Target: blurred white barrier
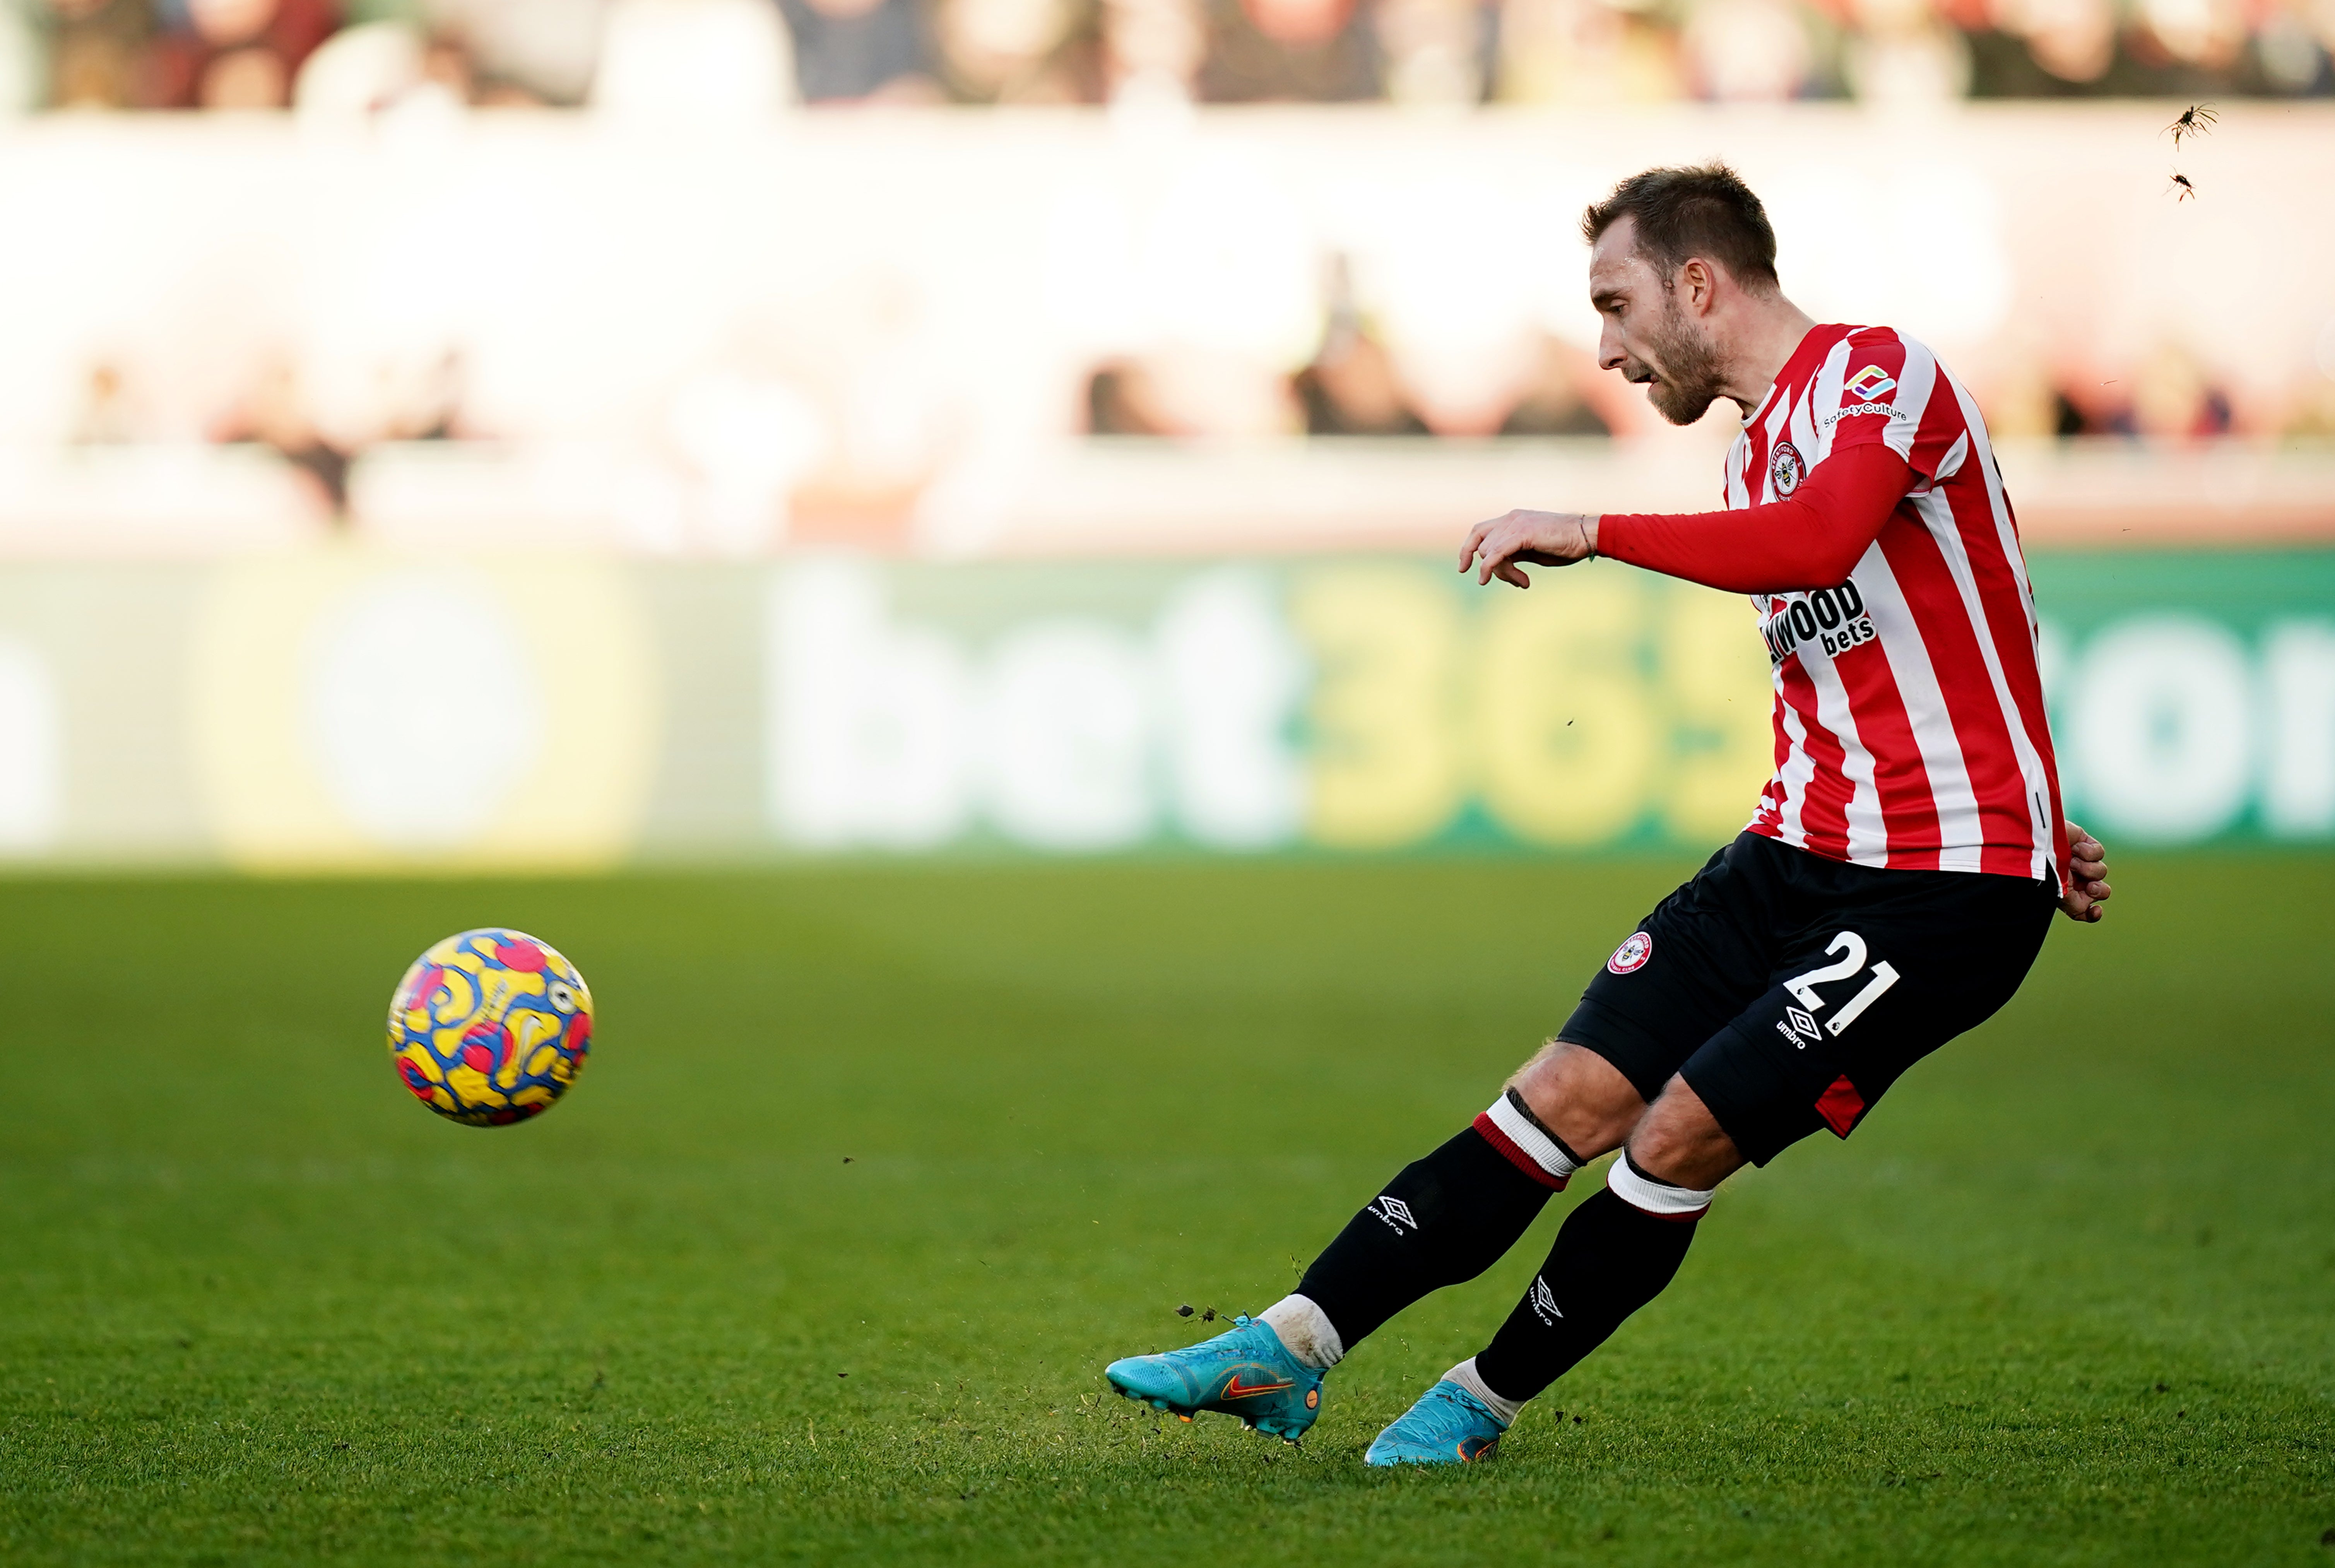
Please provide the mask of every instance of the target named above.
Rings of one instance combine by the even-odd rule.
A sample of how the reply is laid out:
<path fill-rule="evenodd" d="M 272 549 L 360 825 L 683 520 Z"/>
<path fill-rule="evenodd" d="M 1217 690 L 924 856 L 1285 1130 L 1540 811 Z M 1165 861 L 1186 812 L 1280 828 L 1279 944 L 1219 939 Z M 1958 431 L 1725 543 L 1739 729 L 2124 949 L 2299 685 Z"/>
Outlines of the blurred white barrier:
<path fill-rule="evenodd" d="M 1163 441 L 1121 439 L 1057 444 L 1037 452 L 992 494 L 984 535 L 951 555 L 1030 558 L 1274 554 L 1364 547 L 1433 550 L 1454 545 L 1469 523 L 1519 505 L 1590 511 L 1698 510 L 1716 505 L 1717 432 L 1698 431 L 1632 440 Z M 783 548 L 787 530 L 741 524 L 737 498 L 772 494 L 768 479 L 735 476 L 723 492 L 632 441 L 392 442 L 370 450 L 347 469 L 349 527 L 359 538 L 393 550 L 566 548 L 650 557 L 760 556 Z M 325 491 L 316 479 L 260 447 L 0 449 L 0 557 L 194 557 L 299 545 L 332 530 Z M 2335 447 L 2218 444 L 2168 448 L 2118 440 L 2009 441 L 1998 452 L 2030 547 L 2309 542 L 2335 537 Z"/>
<path fill-rule="evenodd" d="M 370 542 L 398 550 L 504 549 L 546 547 L 658 556 L 691 553 L 682 483 L 668 471 L 625 444 L 576 441 L 527 444 L 437 441 L 387 444 L 368 453 L 351 471 L 349 502 L 354 530 Z"/>
<path fill-rule="evenodd" d="M 1143 440 L 1095 441 L 1051 452 L 1032 466 L 987 547 L 993 554 L 1036 558 L 1097 555 L 1283 553 L 1349 547 L 1455 548 L 1469 524 L 1519 506 L 1589 512 L 1707 510 L 1720 505 L 1717 479 L 1728 431 L 1700 428 L 1623 440 L 1578 440 L 1402 441 L 1354 440 L 1186 445 Z M 2024 538 L 2031 547 L 2311 542 L 2335 538 L 2335 447 L 2217 443 L 2167 447 L 2118 440 L 2011 440 L 1996 449 Z"/>
<path fill-rule="evenodd" d="M 0 557 L 183 558 L 294 547 L 313 541 L 325 532 L 329 513 L 325 495 L 310 478 L 263 449 L 175 444 L 151 447 L 40 448 L 0 446 Z"/>

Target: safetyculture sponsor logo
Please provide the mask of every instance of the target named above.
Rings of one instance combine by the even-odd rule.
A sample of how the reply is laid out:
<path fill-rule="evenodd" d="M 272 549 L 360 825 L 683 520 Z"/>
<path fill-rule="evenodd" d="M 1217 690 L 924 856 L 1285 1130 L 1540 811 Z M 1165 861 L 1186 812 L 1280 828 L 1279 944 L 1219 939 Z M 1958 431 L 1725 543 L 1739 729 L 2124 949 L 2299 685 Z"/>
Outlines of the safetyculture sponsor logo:
<path fill-rule="evenodd" d="M 1611 956 L 1606 966 L 1609 971 L 1617 975 L 1626 975 L 1642 968 L 1650 959 L 1652 944 L 1650 934 L 1641 930 L 1626 939 Z"/>
<path fill-rule="evenodd" d="M 1769 476 L 1773 491 L 1778 498 L 1787 498 L 1795 491 L 1806 474 L 1806 464 L 1797 448 L 1788 440 L 1778 444 L 1771 457 Z"/>
<path fill-rule="evenodd" d="M 1819 421 L 1823 426 L 1829 428 L 1843 420 L 1861 416 L 1879 416 L 1891 419 L 1911 419 L 1910 415 L 1891 403 L 1855 403 L 1846 405 Z"/>
<path fill-rule="evenodd" d="M 1828 657 L 1836 657 L 1861 644 L 1877 639 L 1877 633 L 1853 580 L 1833 588 L 1769 597 L 1761 630 L 1773 666 L 1813 645 Z"/>
<path fill-rule="evenodd" d="M 1405 1227 L 1415 1231 L 1419 1227 L 1410 1209 L 1403 1200 L 1389 1195 L 1382 1195 L 1371 1206 L 1382 1221 L 1399 1232 Z"/>
<path fill-rule="evenodd" d="M 1844 383 L 1845 392 L 1861 401 L 1868 402 L 1894 388 L 1897 382 L 1877 366 L 1868 365 L 1859 371 Z"/>

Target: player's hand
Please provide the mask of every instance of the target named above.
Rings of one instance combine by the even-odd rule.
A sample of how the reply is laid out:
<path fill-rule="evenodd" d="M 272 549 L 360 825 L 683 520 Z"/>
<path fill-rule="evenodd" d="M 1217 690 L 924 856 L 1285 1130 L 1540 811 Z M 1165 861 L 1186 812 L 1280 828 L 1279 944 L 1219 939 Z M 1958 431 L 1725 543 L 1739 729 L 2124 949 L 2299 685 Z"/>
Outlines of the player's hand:
<path fill-rule="evenodd" d="M 2070 821 L 2064 824 L 2071 852 L 2071 888 L 2063 895 L 2059 904 L 2064 914 L 2079 922 L 2095 923 L 2105 917 L 2103 905 L 2113 891 L 2106 878 L 2107 872 L 2104 846 L 2078 825 Z"/>
<path fill-rule="evenodd" d="M 1530 579 L 1519 567 L 1526 564 L 1563 567 L 1595 555 L 1597 517 L 1518 509 L 1478 525 L 1470 532 L 1461 552 L 1458 569 L 1463 574 L 1477 566 L 1479 554 L 1482 558 L 1478 576 L 1478 584 L 1487 584 L 1495 576 L 1519 588 L 1529 588 Z"/>

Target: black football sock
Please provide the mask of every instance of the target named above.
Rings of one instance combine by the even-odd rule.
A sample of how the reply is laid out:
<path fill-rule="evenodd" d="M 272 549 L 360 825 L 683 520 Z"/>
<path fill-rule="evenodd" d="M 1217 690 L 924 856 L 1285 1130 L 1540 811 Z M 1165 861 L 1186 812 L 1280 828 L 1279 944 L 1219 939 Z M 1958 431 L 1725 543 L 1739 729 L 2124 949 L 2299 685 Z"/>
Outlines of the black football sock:
<path fill-rule="evenodd" d="M 1655 1184 L 1629 1166 L 1626 1155 L 1613 1162 L 1608 1187 L 1579 1205 L 1564 1223 L 1547 1260 L 1488 1347 L 1475 1358 L 1475 1370 L 1487 1387 L 1516 1405 L 1534 1398 L 1608 1338 L 1630 1314 L 1659 1294 L 1676 1274 L 1711 1195 Z"/>
<path fill-rule="evenodd" d="M 1510 1089 L 1469 1128 L 1401 1171 L 1310 1266 L 1295 1292 L 1317 1305 L 1332 1324 L 1342 1354 L 1404 1308 L 1439 1288 L 1473 1279 L 1497 1261 L 1525 1234 L 1547 1200 L 1579 1163 Z"/>

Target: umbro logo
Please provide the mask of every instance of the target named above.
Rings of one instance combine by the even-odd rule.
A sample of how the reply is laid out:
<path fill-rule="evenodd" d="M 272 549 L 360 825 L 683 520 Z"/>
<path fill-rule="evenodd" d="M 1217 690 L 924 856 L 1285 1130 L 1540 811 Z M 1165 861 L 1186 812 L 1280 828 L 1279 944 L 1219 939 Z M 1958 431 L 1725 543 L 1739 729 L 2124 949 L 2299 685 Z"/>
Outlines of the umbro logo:
<path fill-rule="evenodd" d="M 1400 1199 L 1390 1195 L 1382 1195 L 1371 1206 L 1390 1228 L 1418 1230 L 1419 1224 L 1408 1205 Z"/>
<path fill-rule="evenodd" d="M 1536 1276 L 1529 1300 L 1536 1317 L 1546 1326 L 1553 1326 L 1563 1315 L 1555 1300 L 1553 1292 L 1543 1277 Z"/>
<path fill-rule="evenodd" d="M 1787 1019 L 1794 1033 L 1805 1035 L 1809 1040 L 1817 1040 L 1819 1037 L 1817 1024 L 1811 1014 L 1797 1006 L 1787 1008 Z"/>

